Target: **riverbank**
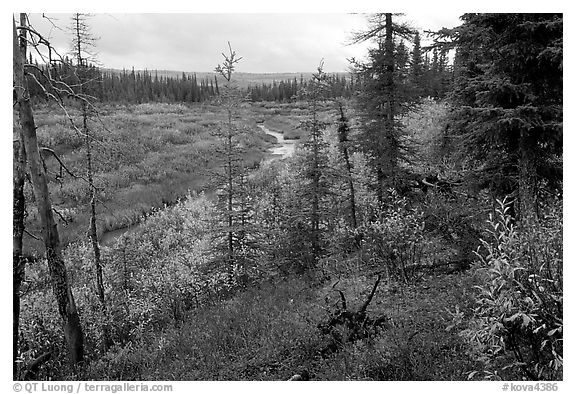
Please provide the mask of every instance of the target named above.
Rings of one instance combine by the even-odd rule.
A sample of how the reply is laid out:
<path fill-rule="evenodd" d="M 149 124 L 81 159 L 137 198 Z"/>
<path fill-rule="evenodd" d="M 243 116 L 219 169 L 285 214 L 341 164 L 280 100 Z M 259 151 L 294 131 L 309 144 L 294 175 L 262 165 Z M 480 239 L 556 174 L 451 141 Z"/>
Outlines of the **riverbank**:
<path fill-rule="evenodd" d="M 286 158 L 290 156 L 294 153 L 296 144 L 297 142 L 293 140 L 285 140 L 283 134 L 276 131 L 271 130 L 261 123 L 256 125 L 266 134 L 276 138 L 277 142 L 272 146 L 267 149 L 268 155 L 264 156 L 264 160 L 268 161 Z M 103 232 L 100 238 L 100 243 L 104 246 L 112 244 L 117 238 L 126 233 L 137 229 L 141 223 L 141 220 L 125 227 L 118 228 L 110 231 Z M 202 191 L 210 196 L 214 197 L 216 188 L 208 189 L 209 190 L 203 189 Z"/>
<path fill-rule="evenodd" d="M 101 189 L 97 204 L 98 228 L 102 233 L 118 231 L 138 223 L 150 212 L 173 204 L 190 191 L 208 191 L 214 189 L 213 171 L 223 163 L 215 152 L 219 142 L 214 130 L 221 124 L 225 123 L 226 117 L 221 108 L 210 104 L 185 105 L 181 104 L 148 103 L 137 105 L 100 106 L 100 121 L 91 121 L 92 133 L 98 143 L 94 144 L 93 159 L 95 184 Z M 61 170 L 59 162 L 50 155 L 44 157 L 50 181 L 49 185 L 53 206 L 57 212 L 58 228 L 62 246 L 86 237 L 90 215 L 89 187 L 81 177 L 86 171 L 86 162 L 83 137 L 71 129 L 69 119 L 56 108 L 38 106 L 36 113 L 39 144 L 56 152 L 61 160 L 75 177 L 64 174 L 60 176 Z M 255 167 L 269 154 L 268 149 L 274 141 L 272 137 L 265 134 L 256 126 L 256 116 L 252 106 L 242 106 L 239 110 L 238 127 L 252 132 L 242 134 L 239 138 L 244 149 L 243 158 L 246 167 Z M 24 252 L 35 255 L 43 255 L 44 247 L 40 237 L 26 236 Z M 40 221 L 35 210 L 29 209 L 26 225 L 27 232 L 37 235 L 41 233 Z M 80 113 L 71 107 L 70 111 L 71 117 L 79 117 Z M 26 201 L 32 201 L 32 189 L 27 189 Z"/>

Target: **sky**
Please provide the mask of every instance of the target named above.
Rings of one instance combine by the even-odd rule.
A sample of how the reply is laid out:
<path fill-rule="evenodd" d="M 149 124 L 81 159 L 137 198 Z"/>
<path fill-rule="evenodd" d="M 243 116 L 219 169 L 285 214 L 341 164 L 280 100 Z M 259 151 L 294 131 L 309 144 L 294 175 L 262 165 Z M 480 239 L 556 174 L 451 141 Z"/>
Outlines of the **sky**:
<path fill-rule="evenodd" d="M 347 71 L 350 58 L 362 59 L 367 53 L 368 43 L 349 45 L 353 32 L 367 29 L 367 14 L 337 13 L 184 13 L 171 14 L 149 13 L 95 13 L 88 21 L 93 35 L 98 38 L 96 45 L 97 58 L 103 67 L 122 69 L 161 69 L 192 72 L 209 72 L 223 60 L 221 53 L 228 50 L 228 40 L 241 59 L 236 70 L 240 72 L 265 73 L 314 71 L 323 58 L 327 72 Z M 51 41 L 52 45 L 63 55 L 69 51 L 70 34 L 67 30 L 70 25 L 71 14 L 56 14 L 46 13 L 44 18 L 42 14 L 30 14 L 31 24 Z M 401 19 L 422 30 L 435 30 L 458 25 L 460 13 L 432 9 L 427 12 L 409 12 Z"/>

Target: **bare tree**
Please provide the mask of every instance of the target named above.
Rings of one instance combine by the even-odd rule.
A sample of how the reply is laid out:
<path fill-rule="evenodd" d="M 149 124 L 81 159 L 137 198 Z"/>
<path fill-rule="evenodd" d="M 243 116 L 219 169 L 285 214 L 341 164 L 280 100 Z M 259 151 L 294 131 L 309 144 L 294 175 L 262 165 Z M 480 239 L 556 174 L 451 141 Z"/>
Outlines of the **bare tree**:
<path fill-rule="evenodd" d="M 72 15 L 71 31 L 73 35 L 72 46 L 76 63 L 75 74 L 77 81 L 75 88 L 76 93 L 80 98 L 82 124 L 81 128 L 84 135 L 86 154 L 86 178 L 89 184 L 90 216 L 89 236 L 91 240 L 94 258 L 95 290 L 99 300 L 103 318 L 102 331 L 104 352 L 112 345 L 107 323 L 107 310 L 104 287 L 100 245 L 98 240 L 96 203 L 98 198 L 97 194 L 99 189 L 94 182 L 93 153 L 93 136 L 88 124 L 93 107 L 89 105 L 90 96 L 86 94 L 86 89 L 93 81 L 93 77 L 89 72 L 89 62 L 94 60 L 94 54 L 90 51 L 94 46 L 95 39 L 92 35 L 87 21 L 90 15 L 78 13 Z"/>
<path fill-rule="evenodd" d="M 21 144 L 23 144 L 38 210 L 43 230 L 43 237 L 48 265 L 54 294 L 57 302 L 59 313 L 62 319 L 64 333 L 70 360 L 73 365 L 81 363 L 84 358 L 84 337 L 78 313 L 62 255 L 58 229 L 54 218 L 46 174 L 37 140 L 36 127 L 28 89 L 26 67 L 28 33 L 40 36 L 29 27 L 26 14 L 21 14 L 18 28 L 13 20 L 13 82 L 15 106 L 18 110 L 21 129 Z"/>
<path fill-rule="evenodd" d="M 338 101 L 338 107 L 340 115 L 338 122 L 338 134 L 339 148 L 344 158 L 347 184 L 349 193 L 350 215 L 351 223 L 354 229 L 358 228 L 356 210 L 356 203 L 354 183 L 353 181 L 352 164 L 350 158 L 349 136 L 350 128 L 348 123 L 348 119 L 345 114 L 342 101 Z"/>
<path fill-rule="evenodd" d="M 23 236 L 25 228 L 24 222 L 25 214 L 25 202 L 24 189 L 26 166 L 26 154 L 23 142 L 22 132 L 20 130 L 18 139 L 15 144 L 13 151 L 14 155 L 13 174 L 13 380 L 18 379 L 19 332 L 20 312 L 20 290 L 25 274 L 25 260 L 22 255 L 23 245 Z"/>

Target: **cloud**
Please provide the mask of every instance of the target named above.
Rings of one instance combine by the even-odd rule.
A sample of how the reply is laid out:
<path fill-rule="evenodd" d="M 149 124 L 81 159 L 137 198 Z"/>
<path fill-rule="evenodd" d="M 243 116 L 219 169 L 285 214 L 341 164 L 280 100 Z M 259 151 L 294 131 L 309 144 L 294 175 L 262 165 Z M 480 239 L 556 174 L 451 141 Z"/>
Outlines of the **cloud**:
<path fill-rule="evenodd" d="M 352 32 L 366 28 L 365 16 L 358 14 L 342 14 L 95 14 L 89 22 L 93 34 L 99 37 L 97 48 L 99 60 L 104 66 L 113 68 L 162 69 L 189 71 L 211 71 L 222 59 L 221 52 L 227 51 L 227 41 L 231 42 L 235 51 L 244 58 L 238 66 L 238 71 L 249 72 L 302 72 L 314 70 L 323 57 L 327 71 L 346 71 L 348 66 L 347 58 L 353 57 L 360 58 L 365 54 L 367 44 L 347 46 Z M 65 32 L 54 28 L 43 18 L 37 14 L 30 18 L 34 26 L 41 31 L 47 31 L 58 47 L 66 47 L 69 40 Z M 416 15 L 420 25 L 429 22 L 434 25 L 423 27 L 435 28 L 444 21 L 450 22 L 450 17 L 439 15 Z M 55 23 L 64 27 L 70 24 L 70 14 L 51 15 L 58 19 Z M 452 19 L 457 21 L 457 16 L 453 14 Z"/>

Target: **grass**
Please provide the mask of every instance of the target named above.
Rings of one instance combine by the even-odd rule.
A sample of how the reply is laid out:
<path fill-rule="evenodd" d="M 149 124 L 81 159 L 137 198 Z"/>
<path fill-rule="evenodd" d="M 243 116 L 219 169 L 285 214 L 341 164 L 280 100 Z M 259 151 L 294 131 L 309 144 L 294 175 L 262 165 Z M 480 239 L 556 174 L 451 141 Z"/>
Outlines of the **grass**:
<path fill-rule="evenodd" d="M 304 132 L 302 129 L 298 128 L 299 124 L 298 119 L 290 118 L 286 118 L 279 115 L 275 115 L 267 119 L 264 123 L 270 130 L 282 133 L 285 139 L 289 140 L 292 139 L 302 139 Z"/>
<path fill-rule="evenodd" d="M 217 186 L 211 183 L 213 171 L 223 164 L 214 152 L 218 143 L 213 133 L 225 122 L 225 115 L 219 107 L 206 104 L 192 105 L 154 103 L 123 106 L 103 106 L 100 115 L 102 122 L 91 122 L 91 129 L 99 142 L 94 144 L 94 165 L 96 169 L 95 179 L 98 185 L 105 188 L 99 197 L 98 211 L 100 232 L 113 231 L 139 222 L 144 214 L 156 208 L 171 204 L 191 190 L 209 192 Z M 88 185 L 82 180 L 65 175 L 61 178 L 59 165 L 53 157 L 46 156 L 46 164 L 51 177 L 50 187 L 54 208 L 60 212 L 71 211 L 76 212 L 71 221 L 60 221 L 59 228 L 63 245 L 72 242 L 85 233 L 88 227 Z M 72 129 L 67 117 L 52 107 L 40 107 L 35 109 L 35 116 L 40 127 L 38 133 L 40 145 L 54 150 L 70 170 L 77 175 L 85 175 L 84 138 Z M 245 164 L 249 167 L 255 166 L 264 158 L 271 143 L 270 138 L 257 128 L 251 106 L 242 106 L 239 110 L 239 125 L 250 132 L 242 140 Z M 34 233 L 39 233 L 39 223 L 33 209 L 29 209 L 30 213 L 27 228 Z M 29 251 L 42 250 L 41 242 L 28 238 Z M 72 107 L 69 112 L 79 121 L 79 112 Z M 32 198 L 32 188 L 27 188 L 28 198 Z"/>
<path fill-rule="evenodd" d="M 136 105 L 107 105 L 100 108 L 100 121 L 90 121 L 90 129 L 98 142 L 93 144 L 95 181 L 104 190 L 99 194 L 98 215 L 99 235 L 137 224 L 147 212 L 173 203 L 190 191 L 205 191 L 208 196 L 219 186 L 212 183 L 213 172 L 223 164 L 214 152 L 218 143 L 214 134 L 226 121 L 226 114 L 218 106 L 205 103 L 192 105 L 156 103 Z M 275 142 L 274 138 L 263 133 L 256 122 L 264 122 L 270 129 L 282 132 L 287 139 L 301 139 L 306 131 L 297 127 L 307 115 L 307 103 L 264 103 L 242 104 L 238 110 L 237 125 L 248 132 L 242 138 L 241 144 L 244 149 L 244 163 L 249 169 L 257 166 L 268 154 L 267 149 Z M 68 222 L 58 216 L 61 242 L 65 245 L 83 236 L 88 229 L 89 213 L 88 185 L 83 180 L 68 176 L 53 157 L 47 154 L 45 158 L 51 181 L 50 189 L 54 207 L 58 212 L 75 212 Z M 73 130 L 67 117 L 58 109 L 48 106 L 37 106 L 35 110 L 40 145 L 54 150 L 70 171 L 77 175 L 85 176 L 85 164 L 84 137 Z M 39 234 L 40 228 L 34 209 L 30 207 L 27 228 L 32 233 Z M 42 243 L 28 236 L 26 244 L 27 252 L 42 251 Z M 81 121 L 80 112 L 74 108 L 68 108 L 77 123 Z M 324 118 L 330 120 L 330 115 L 327 107 L 323 109 Z M 32 200 L 32 188 L 26 187 L 28 199 Z"/>
<path fill-rule="evenodd" d="M 193 311 L 181 325 L 144 338 L 141 342 L 117 349 L 91 366 L 87 378 L 115 380 L 284 380 L 306 369 L 314 380 L 466 380 L 466 373 L 474 367 L 473 361 L 468 358 L 464 344 L 457 335 L 446 330 L 448 315 L 445 309 L 466 301 L 468 296 L 462 293 L 468 279 L 465 275 L 453 276 L 441 275 L 427 278 L 401 290 L 393 284 L 382 284 L 369 309 L 371 317 L 383 314 L 389 317 L 390 326 L 377 336 L 345 345 L 340 351 L 327 355 L 322 352 L 330 340 L 317 330 L 317 325 L 327 319 L 330 303 L 335 300 L 332 283 L 318 284 L 306 279 L 293 277 L 276 283 L 263 284 L 245 291 L 226 301 Z M 357 308 L 364 299 L 372 284 L 372 279 L 357 275 L 343 279 L 338 285 L 346 294 L 350 308 Z"/>

